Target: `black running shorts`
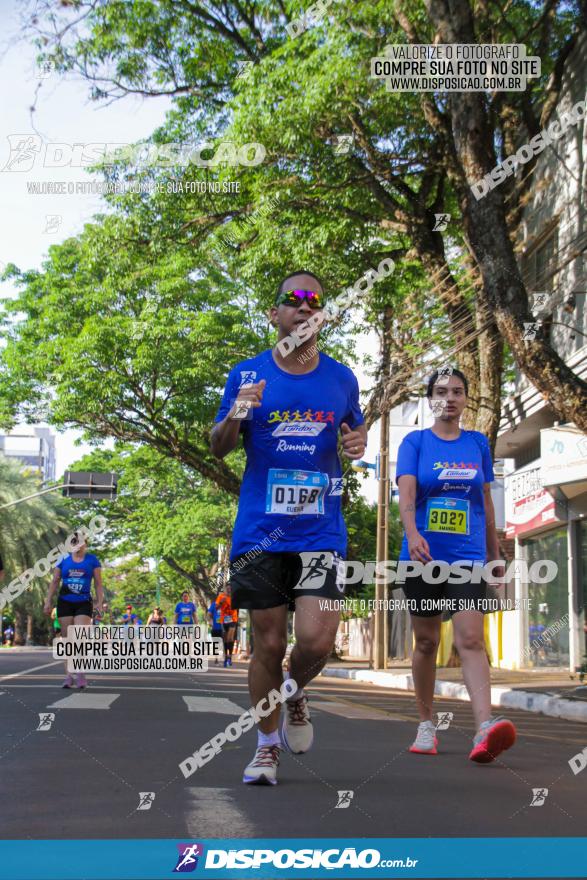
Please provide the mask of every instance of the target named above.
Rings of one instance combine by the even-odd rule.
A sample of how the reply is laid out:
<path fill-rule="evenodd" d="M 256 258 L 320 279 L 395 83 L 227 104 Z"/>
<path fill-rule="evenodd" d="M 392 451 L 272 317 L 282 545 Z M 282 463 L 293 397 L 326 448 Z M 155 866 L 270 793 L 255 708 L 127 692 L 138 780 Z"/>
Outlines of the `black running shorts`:
<path fill-rule="evenodd" d="M 395 583 L 404 591 L 407 600 L 412 600 L 409 608 L 410 614 L 420 617 L 431 617 L 441 614 L 447 614 L 451 616 L 460 611 L 473 610 L 485 613 L 499 609 L 493 606 L 494 601 L 484 579 L 477 583 L 451 583 L 447 581 L 436 583 L 427 583 L 421 574 L 408 576 L 404 584 Z M 440 569 L 440 566 L 432 567 L 433 573 L 435 568 Z M 459 566 L 464 567 L 462 561 Z"/>
<path fill-rule="evenodd" d="M 295 599 L 300 596 L 314 596 L 322 598 L 341 599 L 344 595 L 344 567 L 342 559 L 335 551 L 315 551 L 270 553 L 263 552 L 249 559 L 244 556 L 237 557 L 231 563 L 231 600 L 233 608 L 254 609 L 266 609 L 288 604 L 289 610 L 295 610 Z"/>
<path fill-rule="evenodd" d="M 93 611 L 93 602 L 91 598 L 80 602 L 75 601 L 73 602 L 69 601 L 65 598 L 58 596 L 57 607 L 57 618 L 82 616 L 81 615 L 92 617 Z"/>

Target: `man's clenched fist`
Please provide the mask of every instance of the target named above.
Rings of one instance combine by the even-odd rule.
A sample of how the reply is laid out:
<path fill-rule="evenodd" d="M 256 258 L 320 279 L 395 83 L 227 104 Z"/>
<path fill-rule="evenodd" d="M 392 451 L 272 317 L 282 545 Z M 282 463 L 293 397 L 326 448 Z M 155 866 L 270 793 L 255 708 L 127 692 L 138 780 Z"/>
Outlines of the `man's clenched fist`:
<path fill-rule="evenodd" d="M 234 419 L 242 419 L 246 417 L 250 408 L 260 408 L 264 389 L 267 381 L 263 379 L 258 382 L 242 386 L 229 414 L 229 418 Z"/>
<path fill-rule="evenodd" d="M 351 429 L 347 423 L 342 423 L 341 428 L 343 452 L 344 456 L 352 460 L 356 460 L 361 459 L 366 447 L 364 435 L 361 431 Z"/>

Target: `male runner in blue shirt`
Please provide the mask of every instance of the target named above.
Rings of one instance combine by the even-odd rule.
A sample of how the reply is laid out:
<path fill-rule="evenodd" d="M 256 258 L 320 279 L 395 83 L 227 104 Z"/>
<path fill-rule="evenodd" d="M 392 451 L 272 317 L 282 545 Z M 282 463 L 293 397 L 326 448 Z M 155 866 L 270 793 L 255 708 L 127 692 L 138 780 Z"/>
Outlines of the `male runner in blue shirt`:
<path fill-rule="evenodd" d="M 186 591 L 182 593 L 182 600 L 176 604 L 175 609 L 174 619 L 175 624 L 195 626 L 196 607 L 194 603 L 189 600 L 189 593 Z"/>
<path fill-rule="evenodd" d="M 316 349 L 317 332 L 304 333 L 309 317 L 320 316 L 324 297 L 322 284 L 313 273 L 301 271 L 290 274 L 280 285 L 269 318 L 278 331 L 279 342 L 296 333 L 302 344 L 277 346 L 235 366 L 230 372 L 211 438 L 211 451 L 220 459 L 236 448 L 241 432 L 247 458 L 232 541 L 231 576 L 233 607 L 251 609 L 255 648 L 248 675 L 252 706 L 265 699 L 271 689 L 279 690 L 282 683 L 282 661 L 286 651 L 288 609 L 295 609 L 296 644 L 291 654 L 290 673 L 299 688 L 287 701 L 284 724 L 279 735 L 280 706 L 259 723 L 257 752 L 243 774 L 244 783 L 275 784 L 280 747 L 301 754 L 312 745 L 313 731 L 303 687 L 321 671 L 332 649 L 339 622 L 339 611 L 329 608 L 324 599 L 341 599 L 344 593 L 343 573 L 347 536 L 341 509 L 342 473 L 336 445 L 340 434 L 345 457 L 360 460 L 366 448 L 367 431 L 360 408 L 358 382 L 350 369 Z"/>

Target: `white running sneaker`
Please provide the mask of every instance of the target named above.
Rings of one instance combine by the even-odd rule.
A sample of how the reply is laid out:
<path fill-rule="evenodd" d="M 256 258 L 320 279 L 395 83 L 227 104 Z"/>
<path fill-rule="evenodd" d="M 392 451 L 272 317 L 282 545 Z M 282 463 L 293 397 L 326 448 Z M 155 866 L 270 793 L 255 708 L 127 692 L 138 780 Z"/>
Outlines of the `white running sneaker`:
<path fill-rule="evenodd" d="M 285 705 L 285 715 L 281 731 L 281 739 L 286 749 L 293 754 L 299 754 L 307 752 L 311 748 L 313 741 L 313 726 L 311 722 L 307 696 L 305 694 L 300 698 L 294 701 L 286 700 Z"/>
<path fill-rule="evenodd" d="M 276 745 L 259 746 L 256 751 L 253 759 L 244 770 L 243 781 L 246 784 L 274 785 L 277 784 L 277 768 L 279 765 L 279 759 L 280 746 Z"/>
<path fill-rule="evenodd" d="M 438 739 L 436 735 L 436 729 L 433 721 L 424 721 L 419 724 L 416 740 L 409 749 L 411 753 L 437 755 L 437 751 Z"/>

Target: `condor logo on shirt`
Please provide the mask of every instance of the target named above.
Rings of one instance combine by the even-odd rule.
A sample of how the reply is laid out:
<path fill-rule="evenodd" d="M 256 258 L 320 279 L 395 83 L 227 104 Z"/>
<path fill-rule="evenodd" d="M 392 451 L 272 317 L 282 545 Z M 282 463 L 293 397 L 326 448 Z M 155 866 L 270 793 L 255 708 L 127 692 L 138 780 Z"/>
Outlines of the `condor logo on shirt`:
<path fill-rule="evenodd" d="M 276 437 L 287 436 L 318 436 L 330 422 L 334 426 L 334 411 L 314 410 L 308 408 L 302 413 L 301 409 L 280 411 L 276 410 L 271 412 L 267 421 L 269 425 L 276 423 L 277 427 L 272 432 L 272 436 Z"/>
<path fill-rule="evenodd" d="M 325 422 L 320 424 L 308 422 L 289 422 L 282 423 L 272 432 L 272 436 L 279 437 L 283 435 L 292 436 L 317 436 L 326 426 Z"/>
<path fill-rule="evenodd" d="M 475 469 L 463 468 L 465 469 L 457 468 L 452 469 L 446 468 L 439 473 L 438 478 L 440 480 L 472 480 L 476 477 L 477 470 Z"/>

